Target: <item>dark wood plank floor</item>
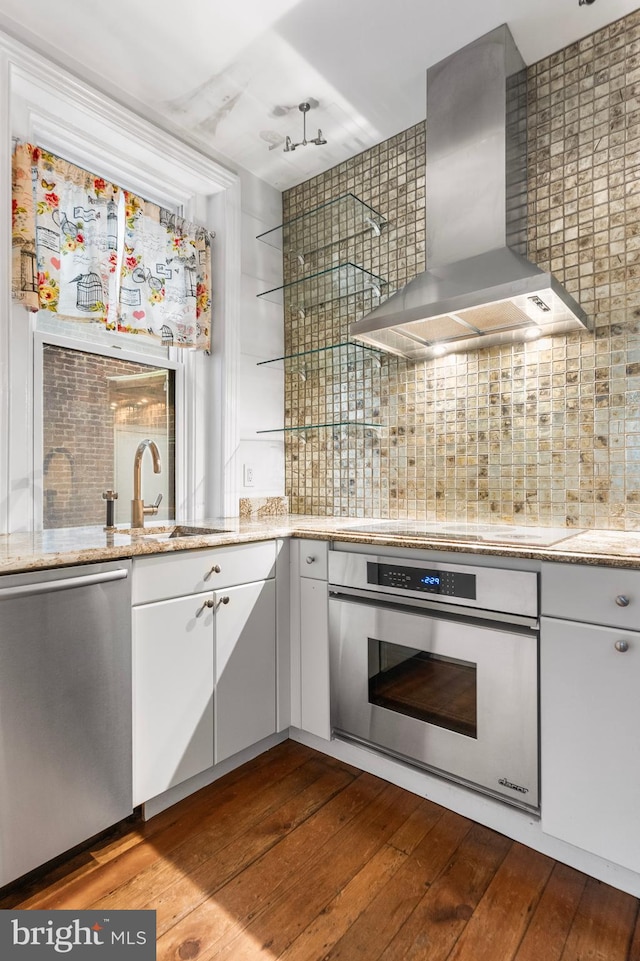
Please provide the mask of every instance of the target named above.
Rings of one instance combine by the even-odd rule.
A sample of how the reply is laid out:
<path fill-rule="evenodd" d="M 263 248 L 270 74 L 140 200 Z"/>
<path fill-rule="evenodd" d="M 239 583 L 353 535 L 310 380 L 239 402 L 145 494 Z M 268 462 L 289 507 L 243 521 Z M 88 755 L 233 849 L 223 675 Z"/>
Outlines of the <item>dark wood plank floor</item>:
<path fill-rule="evenodd" d="M 349 766 L 288 741 L 146 823 L 134 822 L 121 826 L 93 847 L 62 862 L 46 874 L 2 893 L 0 908 L 151 908 L 157 910 L 158 961 L 359 961 L 626 961 L 640 961 L 639 901 L 436 805 Z"/>

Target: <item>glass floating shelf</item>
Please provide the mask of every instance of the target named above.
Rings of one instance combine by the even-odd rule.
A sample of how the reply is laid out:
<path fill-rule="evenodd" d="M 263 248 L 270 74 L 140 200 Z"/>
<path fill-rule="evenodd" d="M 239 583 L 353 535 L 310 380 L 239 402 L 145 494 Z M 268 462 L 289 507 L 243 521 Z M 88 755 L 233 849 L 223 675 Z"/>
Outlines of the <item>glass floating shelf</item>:
<path fill-rule="evenodd" d="M 297 435 L 300 440 L 306 442 L 308 433 L 322 429 L 332 429 L 336 431 L 348 430 L 350 428 L 357 428 L 372 431 L 377 434 L 383 429 L 383 425 L 368 423 L 361 421 L 344 421 L 342 422 L 302 425 L 293 426 L 268 430 L 262 430 L 255 432 L 259 434 L 274 434 Z"/>
<path fill-rule="evenodd" d="M 382 215 L 350 193 L 346 193 L 259 235 L 257 239 L 280 250 L 285 250 L 293 255 L 302 256 L 369 231 L 378 236 L 387 220 Z"/>
<path fill-rule="evenodd" d="M 387 284 L 386 280 L 354 264 L 347 262 L 256 295 L 260 298 L 279 304 L 287 304 L 291 309 L 301 311 L 342 298 L 369 291 L 376 297 L 380 297 L 383 289 Z"/>
<path fill-rule="evenodd" d="M 375 366 L 379 368 L 385 355 L 382 351 L 356 343 L 346 342 L 285 355 L 264 361 L 258 362 L 257 366 L 261 366 L 282 363 L 288 372 L 297 372 L 304 381 L 310 371 L 317 371 L 345 366 L 349 367 L 362 362 L 370 362 Z"/>

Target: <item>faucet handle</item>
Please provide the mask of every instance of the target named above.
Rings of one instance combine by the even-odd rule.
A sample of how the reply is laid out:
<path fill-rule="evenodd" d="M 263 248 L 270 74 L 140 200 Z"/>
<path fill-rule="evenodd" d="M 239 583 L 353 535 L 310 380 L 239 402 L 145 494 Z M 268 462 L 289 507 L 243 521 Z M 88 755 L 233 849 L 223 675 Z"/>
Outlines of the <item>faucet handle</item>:
<path fill-rule="evenodd" d="M 153 505 L 142 504 L 142 511 L 143 515 L 153 515 L 157 514 L 159 506 L 161 502 L 163 497 L 162 493 L 159 493 Z"/>

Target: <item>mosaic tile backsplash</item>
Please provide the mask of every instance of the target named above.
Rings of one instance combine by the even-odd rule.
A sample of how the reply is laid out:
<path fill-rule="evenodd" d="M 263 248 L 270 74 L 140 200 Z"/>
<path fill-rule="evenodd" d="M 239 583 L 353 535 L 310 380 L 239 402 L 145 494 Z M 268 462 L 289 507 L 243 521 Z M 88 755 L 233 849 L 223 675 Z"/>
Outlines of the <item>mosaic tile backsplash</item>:
<path fill-rule="evenodd" d="M 640 15 L 638 11 L 528 68 L 527 251 L 531 260 L 554 273 L 594 320 L 596 330 L 414 363 L 352 347 L 327 350 L 286 362 L 285 426 L 330 425 L 288 434 L 286 446 L 286 489 L 292 513 L 500 522 L 627 530 L 640 530 Z M 334 239 L 352 230 L 319 229 L 318 249 L 301 255 L 295 226 L 284 239 L 285 282 L 291 283 L 348 262 L 363 268 L 397 289 L 425 268 L 425 124 L 418 125 L 283 194 L 284 221 L 351 192 L 387 219 L 379 237 L 369 228 L 342 241 Z M 286 353 L 317 350 L 347 341 L 349 325 L 376 304 L 377 291 L 370 288 L 336 300 L 302 308 L 297 284 L 285 297 Z M 342 292 L 339 270 L 310 282 L 334 285 L 335 294 Z"/>

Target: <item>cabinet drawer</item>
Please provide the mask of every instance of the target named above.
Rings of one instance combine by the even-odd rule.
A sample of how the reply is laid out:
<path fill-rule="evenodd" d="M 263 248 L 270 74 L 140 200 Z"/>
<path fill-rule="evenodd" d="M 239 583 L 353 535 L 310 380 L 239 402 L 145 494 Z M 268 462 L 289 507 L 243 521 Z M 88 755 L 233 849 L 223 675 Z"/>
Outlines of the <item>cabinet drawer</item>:
<path fill-rule="evenodd" d="M 543 615 L 634 630 L 640 628 L 640 571 L 623 569 L 552 563 L 543 563 L 541 578 L 541 609 Z"/>
<path fill-rule="evenodd" d="M 215 549 L 176 552 L 169 555 L 133 558 L 132 603 L 136 605 L 163 599 L 204 592 L 270 578 L 275 575 L 276 545 L 275 540 Z"/>
<path fill-rule="evenodd" d="M 324 580 L 326 581 L 328 576 L 328 541 L 307 539 L 299 539 L 296 543 L 298 554 L 300 576 Z"/>

